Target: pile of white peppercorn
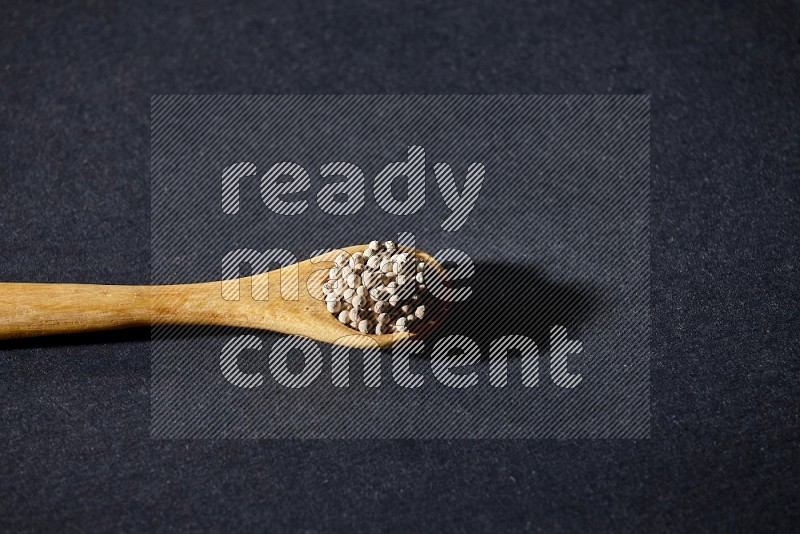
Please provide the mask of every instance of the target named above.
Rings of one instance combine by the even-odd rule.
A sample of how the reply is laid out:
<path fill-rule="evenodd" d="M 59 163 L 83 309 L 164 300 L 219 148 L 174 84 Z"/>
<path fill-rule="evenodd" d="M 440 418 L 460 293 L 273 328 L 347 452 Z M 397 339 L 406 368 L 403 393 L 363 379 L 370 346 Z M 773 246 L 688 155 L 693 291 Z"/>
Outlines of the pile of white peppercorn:
<path fill-rule="evenodd" d="M 410 253 L 400 251 L 392 241 L 372 241 L 363 252 L 356 252 L 351 255 L 343 253 L 336 257 L 334 267 L 330 269 L 329 277 L 323 288 L 328 311 L 335 315 L 339 321 L 363 333 L 386 334 L 406 331 L 415 323 L 422 320 L 425 315 L 426 290 L 424 282 L 426 264 Z"/>

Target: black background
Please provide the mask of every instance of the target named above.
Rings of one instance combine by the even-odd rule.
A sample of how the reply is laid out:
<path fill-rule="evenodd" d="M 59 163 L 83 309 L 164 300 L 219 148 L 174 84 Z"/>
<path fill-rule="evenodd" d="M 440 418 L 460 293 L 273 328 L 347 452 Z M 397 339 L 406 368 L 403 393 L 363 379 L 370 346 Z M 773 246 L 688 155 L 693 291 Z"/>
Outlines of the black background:
<path fill-rule="evenodd" d="M 0 237 L 3 281 L 146 283 L 149 277 L 149 106 L 152 93 L 651 93 L 652 201 L 652 439 L 639 441 L 151 441 L 148 331 L 5 342 L 0 355 L 1 428 L 0 522 L 16 530 L 176 527 L 294 530 L 360 529 L 641 531 L 646 530 L 786 530 L 797 521 L 797 289 L 798 69 L 800 65 L 800 13 L 796 3 L 580 2 L 276 3 L 235 7 L 203 0 L 182 6 L 88 2 L 80 6 L 4 3 L 1 26 Z"/>

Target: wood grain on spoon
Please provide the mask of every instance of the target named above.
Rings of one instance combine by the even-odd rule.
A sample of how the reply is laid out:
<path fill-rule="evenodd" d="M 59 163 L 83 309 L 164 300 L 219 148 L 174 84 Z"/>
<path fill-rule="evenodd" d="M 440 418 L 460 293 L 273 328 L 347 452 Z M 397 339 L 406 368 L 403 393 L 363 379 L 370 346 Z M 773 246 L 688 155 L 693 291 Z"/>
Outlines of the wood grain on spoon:
<path fill-rule="evenodd" d="M 382 347 L 387 347 L 400 340 L 416 336 L 413 331 L 382 335 L 363 334 L 341 323 L 326 309 L 322 288 L 335 257 L 343 251 L 349 254 L 365 249 L 367 245 L 357 245 L 333 251 L 284 268 L 235 280 L 176 285 L 144 286 L 20 283 L 0 283 L 0 339 L 5 339 L 157 325 L 209 325 L 254 328 L 307 337 L 318 341 L 354 346 L 365 346 L 368 337 Z M 413 249 L 414 254 L 440 273 L 444 272 L 442 266 L 426 253 Z M 251 297 L 252 289 L 257 289 L 259 301 Z M 238 285 L 239 300 L 229 300 L 235 293 Z"/>

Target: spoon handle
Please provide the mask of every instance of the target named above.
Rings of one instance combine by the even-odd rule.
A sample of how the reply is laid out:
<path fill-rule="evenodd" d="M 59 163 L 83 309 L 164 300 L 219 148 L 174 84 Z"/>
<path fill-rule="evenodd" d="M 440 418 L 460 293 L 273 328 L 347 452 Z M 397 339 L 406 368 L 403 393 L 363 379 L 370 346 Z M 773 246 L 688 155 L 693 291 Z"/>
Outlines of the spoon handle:
<path fill-rule="evenodd" d="M 0 339 L 5 339 L 148 326 L 155 324 L 186 325 L 209 325 L 257 328 L 292 334 L 301 334 L 310 329 L 313 334 L 316 324 L 309 327 L 306 320 L 320 309 L 324 311 L 324 307 L 297 300 L 296 290 L 293 298 L 282 298 L 280 279 L 273 271 L 256 277 L 248 277 L 226 283 L 214 282 L 173 285 L 144 286 L 30 283 L 0 283 Z M 268 294 L 260 293 L 258 301 L 251 297 L 255 278 L 259 280 L 262 290 L 271 283 L 276 289 Z M 235 288 L 241 287 L 241 298 L 230 294 L 231 282 Z"/>
<path fill-rule="evenodd" d="M 70 284 L 0 283 L 0 339 L 112 329 L 148 325 L 153 315 L 148 287 Z"/>

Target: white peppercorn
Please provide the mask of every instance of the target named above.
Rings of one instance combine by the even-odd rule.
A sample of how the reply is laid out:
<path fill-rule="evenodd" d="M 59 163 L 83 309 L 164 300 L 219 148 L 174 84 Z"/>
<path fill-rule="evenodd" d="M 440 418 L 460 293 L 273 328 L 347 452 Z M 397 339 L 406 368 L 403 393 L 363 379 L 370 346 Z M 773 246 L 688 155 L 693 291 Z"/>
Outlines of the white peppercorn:
<path fill-rule="evenodd" d="M 366 288 L 371 288 L 378 283 L 379 277 L 374 273 L 370 271 L 362 273 L 362 282 Z"/>
<path fill-rule="evenodd" d="M 381 284 L 370 289 L 369 293 L 370 297 L 374 300 L 382 300 L 385 293 L 385 288 Z"/>
<path fill-rule="evenodd" d="M 341 302 L 337 300 L 333 301 L 328 301 L 327 304 L 327 308 L 330 313 L 338 313 L 341 309 Z"/>
<path fill-rule="evenodd" d="M 348 264 L 351 269 L 355 270 L 358 265 L 363 265 L 364 261 L 363 258 L 363 254 L 357 253 L 356 252 L 350 259 Z"/>
<path fill-rule="evenodd" d="M 344 310 L 343 310 L 339 312 L 338 319 L 341 323 L 346 324 L 348 324 L 347 323 L 349 319 L 349 315 L 348 311 Z"/>
<path fill-rule="evenodd" d="M 361 285 L 361 276 L 355 273 L 351 273 L 346 277 L 347 284 L 350 288 L 354 288 L 354 290 L 357 286 Z"/>
<path fill-rule="evenodd" d="M 358 324 L 358 328 L 360 332 L 365 333 L 369 333 L 370 329 L 371 329 L 372 325 L 370 321 L 366 319 L 362 319 Z"/>
<path fill-rule="evenodd" d="M 400 270 L 398 274 L 401 274 L 406 276 L 413 277 L 416 271 L 414 261 L 408 260 L 401 263 Z"/>

